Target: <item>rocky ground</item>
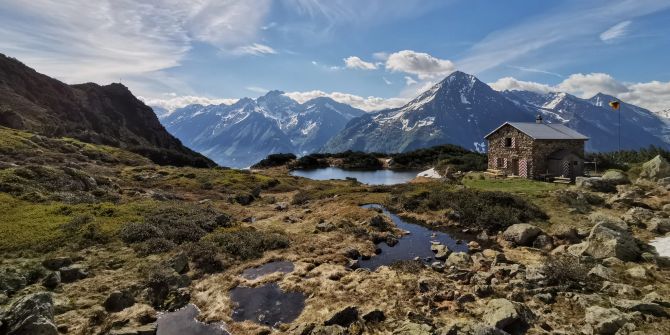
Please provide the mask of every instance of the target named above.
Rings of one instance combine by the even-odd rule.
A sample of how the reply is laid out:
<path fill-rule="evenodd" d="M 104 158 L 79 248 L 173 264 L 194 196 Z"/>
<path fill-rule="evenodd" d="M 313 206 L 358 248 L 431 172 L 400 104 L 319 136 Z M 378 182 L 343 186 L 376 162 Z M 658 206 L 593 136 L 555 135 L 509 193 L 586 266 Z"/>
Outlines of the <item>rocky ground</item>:
<path fill-rule="evenodd" d="M 154 334 L 159 314 L 193 303 L 201 309 L 200 319 L 207 322 L 224 321 L 232 334 L 670 334 L 670 259 L 659 256 L 646 242 L 670 232 L 670 168 L 661 158 L 649 163 L 635 176 L 611 170 L 601 178 L 579 179 L 574 187 L 519 180 L 490 180 L 472 173 L 455 182 L 434 181 L 389 187 L 364 186 L 354 181 L 310 181 L 289 176 L 283 167 L 251 172 L 220 169 L 198 169 L 157 166 L 138 156 L 121 150 L 0 129 L 0 234 L 0 334 Z M 357 267 L 356 258 L 375 255 L 376 243 L 401 238 L 402 233 L 376 211 L 358 207 L 367 203 L 380 203 L 403 216 L 415 218 L 436 230 L 464 232 L 475 237 L 468 253 L 452 252 L 447 246 L 432 245 L 436 258 L 427 263 L 411 260 L 371 271 Z M 256 287 L 274 281 L 285 291 L 301 291 L 306 297 L 304 310 L 292 323 L 271 325 L 232 321 L 231 289 L 238 286 Z M 275 260 L 292 261 L 295 270 L 249 279 L 241 277 L 243 270 Z"/>

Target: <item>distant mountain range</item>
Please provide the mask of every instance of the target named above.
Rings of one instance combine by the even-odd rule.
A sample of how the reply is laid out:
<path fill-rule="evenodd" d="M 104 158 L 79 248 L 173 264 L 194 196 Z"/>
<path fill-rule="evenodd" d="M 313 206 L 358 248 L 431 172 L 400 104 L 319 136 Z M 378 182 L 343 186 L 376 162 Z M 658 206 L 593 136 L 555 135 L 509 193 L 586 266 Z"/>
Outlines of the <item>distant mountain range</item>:
<path fill-rule="evenodd" d="M 220 164 L 235 167 L 247 167 L 264 158 L 269 154 L 278 152 L 304 154 L 317 151 L 330 139 L 343 129 L 349 120 L 364 115 L 363 111 L 324 97 L 313 99 L 301 104 L 290 98 L 280 91 L 272 91 L 255 100 L 247 98 L 242 99 L 231 105 L 191 105 L 178 109 L 171 113 L 161 113 L 161 121 L 169 131 L 190 147 L 203 153 Z"/>
<path fill-rule="evenodd" d="M 161 120 L 168 130 L 185 143 L 221 164 L 236 167 L 247 167 L 271 153 L 290 152 L 300 155 L 313 152 L 340 152 L 348 150 L 372 152 L 403 152 L 447 143 L 482 152 L 486 150 L 485 135 L 506 121 L 534 122 L 536 115 L 541 114 L 546 123 L 562 123 L 590 137 L 586 149 L 595 152 L 613 151 L 618 149 L 618 112 L 612 111 L 607 102 L 619 99 L 600 93 L 589 99 L 582 99 L 572 95 L 558 92 L 542 94 L 526 91 L 496 91 L 472 75 L 456 71 L 402 107 L 371 113 L 367 113 L 328 98 L 319 98 L 300 104 L 277 90 L 255 100 L 245 98 L 232 105 L 218 105 L 212 106 L 190 105 L 170 113 L 160 110 Z M 623 149 L 636 149 L 653 145 L 670 149 L 670 120 L 643 108 L 626 103 L 621 103 L 621 141 Z"/>
<path fill-rule="evenodd" d="M 160 164 L 185 165 L 204 167 L 216 166 L 214 162 L 182 145 L 180 141 L 167 132 L 150 108 L 135 97 L 125 86 L 118 84 L 103 86 L 92 83 L 69 85 L 39 73 L 13 58 L 0 54 L 0 126 L 24 130 L 51 137 L 72 137 L 85 142 L 108 145 L 123 148 L 145 156 Z"/>

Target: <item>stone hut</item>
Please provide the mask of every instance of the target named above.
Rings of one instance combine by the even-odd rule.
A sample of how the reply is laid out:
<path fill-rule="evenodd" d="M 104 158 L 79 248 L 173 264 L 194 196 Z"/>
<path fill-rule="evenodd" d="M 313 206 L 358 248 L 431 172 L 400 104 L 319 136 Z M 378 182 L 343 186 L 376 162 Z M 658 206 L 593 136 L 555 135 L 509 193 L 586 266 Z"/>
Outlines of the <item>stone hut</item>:
<path fill-rule="evenodd" d="M 558 177 L 573 179 L 577 176 L 583 175 L 584 165 L 584 148 L 587 137 L 561 124 L 551 124 L 543 122 L 539 115 L 534 123 L 506 122 L 484 137 L 488 142 L 488 168 L 497 173 L 535 179 L 544 179 Z"/>

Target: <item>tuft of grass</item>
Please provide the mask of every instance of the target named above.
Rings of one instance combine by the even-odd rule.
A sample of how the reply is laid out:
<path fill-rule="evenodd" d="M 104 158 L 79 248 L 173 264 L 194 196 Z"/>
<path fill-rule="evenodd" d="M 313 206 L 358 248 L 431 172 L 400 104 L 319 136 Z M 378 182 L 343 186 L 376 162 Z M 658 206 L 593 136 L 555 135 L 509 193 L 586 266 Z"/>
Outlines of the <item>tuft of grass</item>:
<path fill-rule="evenodd" d="M 468 188 L 486 191 L 498 191 L 514 193 L 522 193 L 531 195 L 549 192 L 566 188 L 567 185 L 552 183 L 520 178 L 512 179 L 479 179 L 472 174 L 473 178 L 463 178 L 462 183 Z"/>

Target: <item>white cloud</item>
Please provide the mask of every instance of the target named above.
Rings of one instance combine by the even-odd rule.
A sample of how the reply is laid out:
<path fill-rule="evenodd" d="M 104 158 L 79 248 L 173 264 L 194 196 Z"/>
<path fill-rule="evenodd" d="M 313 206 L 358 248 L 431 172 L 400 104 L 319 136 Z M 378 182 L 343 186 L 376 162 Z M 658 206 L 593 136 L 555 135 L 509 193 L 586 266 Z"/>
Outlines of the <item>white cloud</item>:
<path fill-rule="evenodd" d="M 246 86 L 245 89 L 252 92 L 264 94 L 270 91 L 271 90 L 262 87 L 256 86 Z"/>
<path fill-rule="evenodd" d="M 386 85 L 391 85 L 394 83 L 392 82 L 385 77 L 382 77 L 383 80 Z"/>
<path fill-rule="evenodd" d="M 346 68 L 353 69 L 372 70 L 377 69 L 377 65 L 373 63 L 364 61 L 360 58 L 356 56 L 352 56 L 345 58 L 344 61 Z"/>
<path fill-rule="evenodd" d="M 668 82 L 650 81 L 652 82 L 640 83 L 636 83 L 628 85 L 628 92 L 621 94 L 619 97 L 623 100 L 630 103 L 644 107 L 653 111 L 658 111 L 665 110 L 670 108 L 670 81 Z"/>
<path fill-rule="evenodd" d="M 284 94 L 299 102 L 303 103 L 309 100 L 319 97 L 329 97 L 338 102 L 348 104 L 354 107 L 367 111 L 373 111 L 399 107 L 405 104 L 410 99 L 398 98 L 384 98 L 371 96 L 367 97 L 363 97 L 356 95 L 346 93 L 336 92 L 327 93 L 319 90 L 312 90 L 314 91 L 296 92 L 289 92 Z"/>
<path fill-rule="evenodd" d="M 278 52 L 276 50 L 269 46 L 257 43 L 252 44 L 238 47 L 233 50 L 232 53 L 241 55 L 246 54 L 254 55 L 259 56 L 257 55 L 272 54 L 277 54 Z"/>
<path fill-rule="evenodd" d="M 516 69 L 521 71 L 534 73 L 538 73 L 550 75 L 561 78 L 563 77 L 561 74 L 553 72 L 535 68 L 524 67 L 520 66 L 515 66 L 509 65 L 508 67 Z"/>
<path fill-rule="evenodd" d="M 419 79 L 425 80 L 428 79 L 433 79 L 446 76 L 457 69 L 451 61 L 434 57 L 426 53 L 423 53 L 410 50 L 403 50 L 401 51 L 390 54 L 386 62 L 386 69 L 395 72 L 402 72 L 410 74 L 417 75 Z"/>
<path fill-rule="evenodd" d="M 499 79 L 495 82 L 487 84 L 495 90 L 499 91 L 510 90 L 525 90 L 540 93 L 546 93 L 550 92 L 554 90 L 554 88 L 548 85 L 534 82 L 524 81 L 518 80 L 512 77 L 505 77 Z"/>
<path fill-rule="evenodd" d="M 415 79 L 409 76 L 406 76 L 404 77 L 406 85 L 408 86 L 419 83 L 415 80 Z"/>
<path fill-rule="evenodd" d="M 623 37 L 627 32 L 627 28 L 631 23 L 630 19 L 619 23 L 611 27 L 605 31 L 600 34 L 600 39 L 605 42 L 606 42 Z"/>
<path fill-rule="evenodd" d="M 377 60 L 384 61 L 385 61 L 388 59 L 389 55 L 387 52 L 376 52 L 374 53 L 373 54 L 373 58 Z"/>
<path fill-rule="evenodd" d="M 178 66 L 194 42 L 208 43 L 222 50 L 230 50 L 253 43 L 271 4 L 269 0 L 233 0 L 227 1 L 201 0 L 194 2 L 171 0 L 162 1 L 106 0 L 93 1 L 63 0 L 59 1 L 41 0 L 26 1 L 20 0 L 6 0 L 0 2 L 0 51 L 17 58 L 39 71 L 69 83 L 94 81 L 103 84 L 115 81 L 129 82 L 132 87 L 142 87 L 155 78 L 165 79 L 162 70 Z"/>
<path fill-rule="evenodd" d="M 628 87 L 617 81 L 610 75 L 603 73 L 596 73 L 584 74 L 578 73 L 571 75 L 562 82 L 557 85 L 557 90 L 566 92 L 585 98 L 589 98 L 600 92 L 615 95 L 626 92 Z"/>
<path fill-rule="evenodd" d="M 211 98 L 196 96 L 173 96 L 174 93 L 169 93 L 170 98 L 165 99 L 157 98 L 151 98 L 137 97 L 149 106 L 161 107 L 171 112 L 178 108 L 193 104 L 210 105 L 215 105 L 224 104 L 229 105 L 238 101 L 240 99 Z"/>

